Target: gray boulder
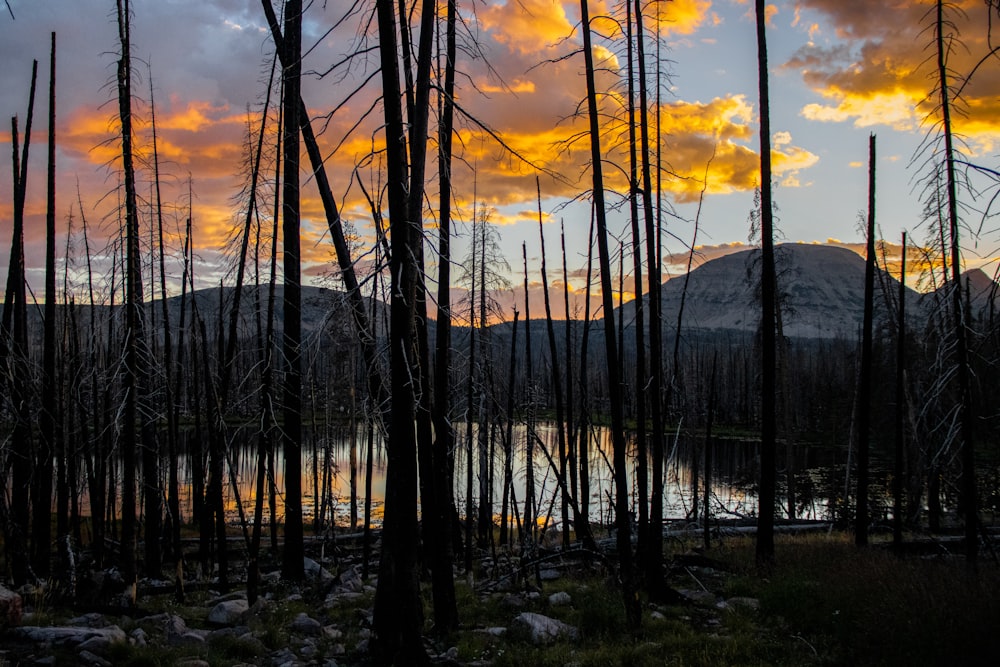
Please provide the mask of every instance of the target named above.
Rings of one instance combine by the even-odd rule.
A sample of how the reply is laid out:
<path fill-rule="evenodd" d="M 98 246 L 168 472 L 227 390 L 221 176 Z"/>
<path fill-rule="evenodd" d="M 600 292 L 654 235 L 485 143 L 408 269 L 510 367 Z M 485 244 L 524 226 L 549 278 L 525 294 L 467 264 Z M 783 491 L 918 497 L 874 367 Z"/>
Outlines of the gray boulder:
<path fill-rule="evenodd" d="M 576 628 L 560 621 L 540 614 L 529 612 L 525 612 L 518 615 L 514 620 L 515 625 L 526 630 L 533 644 L 548 644 L 563 639 L 575 640 L 580 635 Z"/>
<path fill-rule="evenodd" d="M 221 602 L 215 605 L 209 613 L 207 619 L 209 623 L 217 625 L 236 625 L 241 623 L 245 619 L 249 612 L 249 605 L 246 599 L 234 599 Z"/>

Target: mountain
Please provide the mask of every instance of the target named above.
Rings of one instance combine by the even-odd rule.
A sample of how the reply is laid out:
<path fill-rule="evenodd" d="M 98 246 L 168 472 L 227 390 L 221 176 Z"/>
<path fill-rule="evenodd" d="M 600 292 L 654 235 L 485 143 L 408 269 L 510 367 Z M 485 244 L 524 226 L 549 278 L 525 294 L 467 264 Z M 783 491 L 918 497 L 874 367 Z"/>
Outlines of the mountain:
<path fill-rule="evenodd" d="M 855 338 L 861 326 L 863 315 L 865 260 L 851 250 L 834 246 L 803 244 L 783 244 L 776 247 L 776 256 L 784 335 L 799 338 L 827 339 L 839 337 Z M 759 281 L 759 250 L 749 250 L 735 253 L 707 262 L 692 271 L 687 280 L 682 326 L 685 331 L 731 331 L 753 333 L 757 328 L 760 315 L 754 288 Z M 662 296 L 664 328 L 674 329 L 685 288 L 685 275 L 669 279 L 663 286 Z M 898 292 L 898 281 L 883 272 L 876 279 L 875 308 L 885 310 L 880 281 L 896 296 Z M 917 293 L 908 289 L 907 303 L 916 302 Z"/>

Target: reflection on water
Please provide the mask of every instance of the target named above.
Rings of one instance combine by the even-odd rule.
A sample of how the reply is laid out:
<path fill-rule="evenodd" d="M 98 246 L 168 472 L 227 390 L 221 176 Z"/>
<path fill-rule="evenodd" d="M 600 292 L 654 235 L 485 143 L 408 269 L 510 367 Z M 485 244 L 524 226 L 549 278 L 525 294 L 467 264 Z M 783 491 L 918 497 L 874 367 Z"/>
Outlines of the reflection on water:
<path fill-rule="evenodd" d="M 302 451 L 303 514 L 309 526 L 321 507 L 325 525 L 350 526 L 352 458 L 350 430 L 344 426 L 306 430 Z M 800 445 L 793 448 L 794 461 L 789 461 L 784 447 L 778 447 L 778 516 L 787 516 L 789 463 L 794 471 L 795 517 L 802 519 L 829 519 L 842 510 L 847 459 L 846 451 Z M 721 438 L 712 444 L 711 498 L 710 507 L 713 519 L 748 518 L 757 514 L 758 442 Z M 688 520 L 697 504 L 699 518 L 704 515 L 704 439 L 671 436 L 667 444 L 668 459 L 664 471 L 664 519 Z M 589 435 L 590 496 L 587 500 L 591 521 L 613 522 L 613 481 L 609 462 L 612 458 L 609 430 L 595 426 Z M 252 522 L 257 468 L 256 440 L 252 434 L 235 433 L 231 454 L 236 490 L 227 483 L 225 497 L 230 523 L 238 523 L 237 491 L 246 519 Z M 494 429 L 481 445 L 476 426 L 472 431 L 473 505 L 478 508 L 480 497 L 480 460 L 493 461 L 493 474 L 485 466 L 487 497 L 497 523 L 501 507 L 503 458 L 502 429 Z M 540 522 L 558 523 L 560 516 L 556 473 L 536 443 L 533 461 L 535 493 L 534 507 L 541 513 Z M 376 432 L 373 443 L 372 525 L 381 525 L 385 478 L 384 442 Z M 524 509 L 527 429 L 522 425 L 514 428 L 513 475 L 514 495 Z M 363 522 L 367 431 L 362 424 L 354 437 L 358 527 Z M 871 494 L 875 519 L 885 516 L 891 507 L 888 475 L 876 460 L 873 465 Z M 464 515 L 467 462 L 467 444 L 463 427 L 457 435 L 455 494 L 459 513 Z M 181 512 L 186 521 L 192 513 L 190 454 L 179 462 L 182 482 Z M 558 437 L 554 423 L 536 426 L 538 438 L 558 466 Z M 276 452 L 275 488 L 278 522 L 283 518 L 284 467 L 280 445 Z M 633 491 L 632 508 L 635 513 L 636 472 L 634 462 L 628 478 Z M 264 522 L 269 524 L 268 503 L 264 503 Z M 698 489 L 692 488 L 697 475 Z M 481 446 L 487 448 L 481 459 Z"/>

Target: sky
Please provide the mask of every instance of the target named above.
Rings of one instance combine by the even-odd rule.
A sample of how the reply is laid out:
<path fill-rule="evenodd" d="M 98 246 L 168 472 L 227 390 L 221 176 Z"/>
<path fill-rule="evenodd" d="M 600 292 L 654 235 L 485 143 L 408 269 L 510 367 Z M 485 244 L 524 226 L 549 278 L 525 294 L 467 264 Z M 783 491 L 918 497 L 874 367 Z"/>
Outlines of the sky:
<path fill-rule="evenodd" d="M 925 142 L 933 127 L 933 35 L 927 19 L 933 3 L 922 1 L 782 0 L 767 5 L 772 143 L 778 242 L 837 243 L 861 250 L 867 203 L 869 134 L 877 137 L 877 223 L 882 237 L 895 244 L 904 230 L 919 242 L 928 239 L 921 198 L 933 147 Z M 454 251 L 460 261 L 469 251 L 469 220 L 485 214 L 495 226 L 499 274 L 520 287 L 524 243 L 533 291 L 540 285 L 539 190 L 551 285 L 561 288 L 560 227 L 565 229 L 573 312 L 579 312 L 588 244 L 590 179 L 578 2 L 551 0 L 488 0 L 476 4 L 458 1 L 462 17 L 457 98 L 460 108 L 454 177 L 459 220 Z M 225 249 L 242 220 L 238 196 L 245 182 L 247 123 L 257 128 L 273 52 L 261 5 L 253 0 L 133 0 L 133 43 L 140 193 L 147 211 L 152 198 L 150 118 L 155 113 L 170 283 L 179 283 L 183 220 L 192 215 L 199 287 L 227 280 Z M 646 63 L 651 82 L 660 69 L 659 88 L 650 90 L 651 122 L 660 122 L 665 273 L 674 276 L 686 267 L 689 247 L 696 246 L 695 263 L 747 247 L 759 164 L 757 68 L 753 4 L 747 0 L 677 0 L 645 5 Z M 44 241 L 46 116 L 51 31 L 57 32 L 57 217 L 60 257 L 65 256 L 66 228 L 72 223 L 71 266 L 82 266 L 82 218 L 97 265 L 108 266 L 107 240 L 117 235 L 118 171 L 115 3 L 110 0 L 9 0 L 0 15 L 0 112 L 18 118 L 23 133 L 33 58 L 40 62 L 31 148 L 25 250 L 29 284 L 41 300 Z M 305 4 L 303 97 L 318 130 L 333 190 L 363 249 L 375 237 L 365 192 L 378 193 L 381 132 L 373 1 L 325 0 Z M 957 0 L 950 16 L 956 38 L 948 65 L 957 76 L 976 72 L 964 89 L 955 124 L 966 160 L 995 170 L 1000 162 L 1000 59 L 980 60 L 990 51 L 988 6 L 981 0 Z M 626 228 L 624 125 L 626 56 L 621 5 L 591 1 L 604 121 L 602 136 L 614 248 Z M 965 235 L 965 261 L 993 273 L 1000 239 L 988 210 L 993 193 L 989 179 L 975 178 L 975 194 L 963 194 Z M 307 173 L 304 182 L 302 242 L 308 281 L 329 285 L 333 254 L 320 201 Z M 0 168 L 0 271 L 6 276 L 12 213 L 10 158 Z M 428 182 L 427 229 L 433 240 L 438 183 Z M 11 155 L 10 125 L 4 123 L 0 152 Z M 497 297 L 507 309 L 515 296 Z"/>

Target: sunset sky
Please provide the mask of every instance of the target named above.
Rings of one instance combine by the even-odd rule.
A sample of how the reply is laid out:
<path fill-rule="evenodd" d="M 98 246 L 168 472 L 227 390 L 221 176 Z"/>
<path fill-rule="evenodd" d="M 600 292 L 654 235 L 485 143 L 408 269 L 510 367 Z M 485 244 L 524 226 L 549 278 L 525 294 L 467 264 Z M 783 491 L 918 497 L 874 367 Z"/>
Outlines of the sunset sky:
<path fill-rule="evenodd" d="M 923 241 L 921 185 L 923 157 L 916 152 L 927 132 L 933 33 L 926 18 L 934 3 L 803 0 L 769 4 L 769 48 L 773 144 L 780 241 L 862 243 L 858 217 L 867 207 L 867 145 L 870 132 L 878 138 L 878 222 L 883 236 L 895 243 L 904 229 Z M 521 243 L 527 241 L 532 281 L 537 281 L 539 247 L 535 180 L 540 168 L 550 273 L 560 266 L 558 222 L 565 223 L 573 290 L 584 289 L 578 271 L 585 263 L 590 204 L 580 198 L 590 186 L 584 117 L 573 117 L 585 95 L 577 3 L 553 0 L 458 2 L 464 18 L 457 101 L 470 116 L 488 126 L 521 156 L 511 156 L 469 119 L 461 119 L 455 168 L 456 193 L 461 209 L 456 255 L 465 255 L 473 199 L 488 206 L 515 283 L 520 285 Z M 170 245 L 178 248 L 187 207 L 188 174 L 193 179 L 193 212 L 201 285 L 207 287 L 224 277 L 219 254 L 239 217 L 233 201 L 240 188 L 248 110 L 257 117 L 273 52 L 260 3 L 253 0 L 134 0 L 133 47 L 139 142 L 148 156 L 149 78 L 151 71 Z M 41 299 L 44 239 L 45 143 L 50 31 L 57 32 L 58 221 L 62 256 L 68 218 L 79 228 L 78 186 L 94 247 L 103 247 L 116 222 L 115 62 L 118 47 L 113 0 L 8 0 L 12 15 L 0 6 L 0 109 L 7 117 L 0 140 L 0 271 L 6 276 L 12 211 L 9 118 L 17 114 L 23 133 L 32 59 L 40 63 L 31 151 L 26 252 L 30 284 Z M 699 195 L 704 192 L 697 243 L 700 261 L 744 246 L 758 173 L 757 80 L 753 4 L 746 0 L 678 0 L 660 5 L 663 68 L 661 122 L 663 148 L 667 251 L 683 255 L 693 238 Z M 369 156 L 381 146 L 375 52 L 373 2 L 326 1 L 307 5 L 303 96 L 313 118 L 335 111 L 322 134 L 328 172 L 344 214 L 367 244 L 372 238 L 371 216 L 357 178 L 371 190 L 381 183 Z M 963 92 L 966 112 L 954 119 L 969 160 L 996 169 L 1000 140 L 1000 60 L 983 63 Z M 625 14 L 622 6 L 592 1 L 595 30 L 606 38 L 597 42 L 605 112 L 621 113 L 625 57 L 618 25 L 604 16 Z M 950 68 L 967 74 L 988 51 L 988 9 L 982 0 L 957 0 L 953 19 L 965 47 L 956 46 Z M 314 184 L 304 180 L 303 247 L 308 259 L 306 274 L 319 281 L 334 256 Z M 981 218 L 993 191 L 984 191 L 977 202 L 966 194 L 965 222 L 983 233 L 965 246 L 969 265 L 989 264 L 1000 242 L 994 221 Z M 604 139 L 609 160 L 627 168 L 621 149 L 625 131 L 609 121 Z M 609 194 L 616 233 L 624 227 L 627 208 L 619 194 Z M 608 189 L 622 192 L 622 170 L 607 165 Z M 657 5 L 647 5 L 647 30 L 656 29 Z M 655 72 L 655 43 L 646 41 L 648 70 Z M 141 173 L 140 196 L 149 198 L 149 171 Z M 428 184 L 428 197 L 436 203 L 437 180 Z M 179 280 L 178 263 L 167 269 Z"/>

